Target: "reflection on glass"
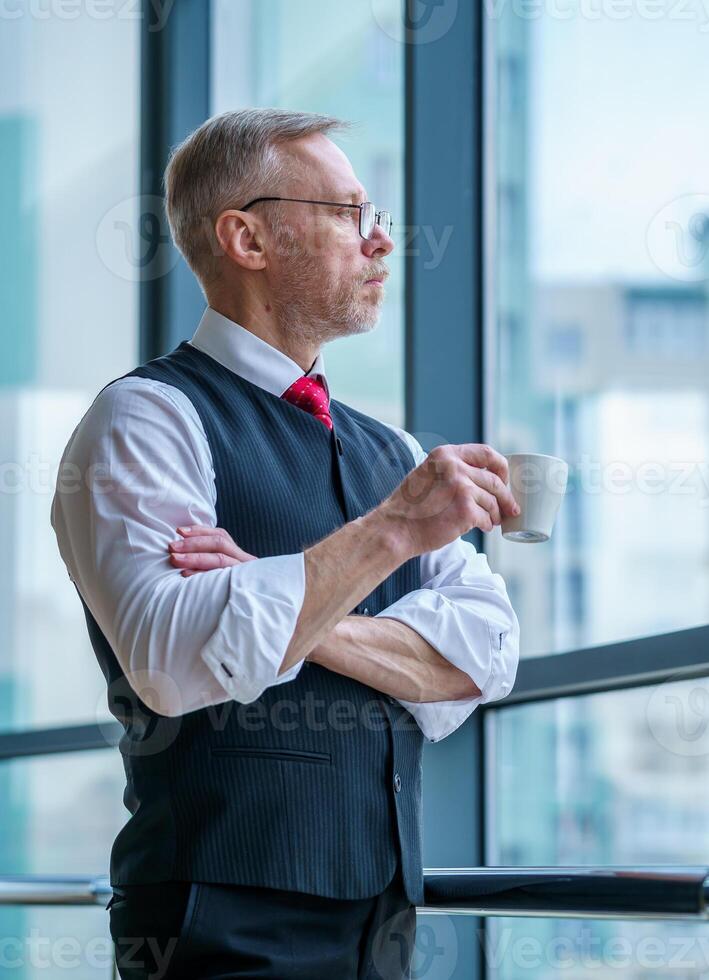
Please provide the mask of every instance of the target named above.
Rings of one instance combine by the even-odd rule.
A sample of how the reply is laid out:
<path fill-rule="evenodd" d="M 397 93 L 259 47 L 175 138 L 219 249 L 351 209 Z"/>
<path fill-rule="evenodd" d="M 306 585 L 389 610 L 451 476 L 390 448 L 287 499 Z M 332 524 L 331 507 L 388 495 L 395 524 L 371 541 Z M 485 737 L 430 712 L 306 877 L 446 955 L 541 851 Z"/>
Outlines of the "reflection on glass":
<path fill-rule="evenodd" d="M 348 156 L 371 201 L 393 215 L 392 237 L 397 246 L 386 261 L 390 271 L 381 318 L 375 329 L 364 336 L 342 338 L 327 346 L 323 354 L 333 396 L 383 421 L 404 426 L 403 288 L 404 208 L 403 177 L 404 128 L 404 47 L 385 31 L 387 19 L 396 24 L 401 16 L 399 0 L 377 2 L 376 19 L 370 3 L 348 5 L 344 16 L 342 6 L 323 0 L 263 3 L 256 0 L 212 0 L 213 47 L 211 112 L 215 113 L 252 106 L 267 106 L 334 115 L 356 123 L 349 135 L 333 134 L 332 138 Z"/>
<path fill-rule="evenodd" d="M 709 80 L 706 38 L 694 17 L 641 16 L 640 5 L 627 5 L 627 17 L 589 16 L 576 5 L 563 16 L 525 16 L 510 3 L 487 19 L 493 97 L 490 135 L 496 156 L 488 195 L 495 209 L 496 247 L 487 250 L 493 289 L 488 310 L 491 396 L 487 440 L 503 452 L 534 451 L 560 456 L 570 463 L 569 486 L 550 542 L 527 547 L 491 535 L 487 547 L 495 567 L 504 576 L 520 617 L 523 655 L 550 653 L 703 624 L 709 621 L 709 304 L 709 196 L 705 179 L 709 142 L 703 93 Z"/>
<path fill-rule="evenodd" d="M 111 262 L 103 245 L 115 234 L 122 244 L 135 207 L 138 132 L 139 20 L 118 16 L 122 3 L 108 2 L 98 17 L 80 4 L 67 17 L 42 6 L 41 16 L 22 4 L 5 13 L 0 32 L 0 134 L 2 238 L 0 245 L 0 331 L 3 353 L 0 362 L 0 538 L 4 545 L 0 570 L 0 730 L 94 720 L 104 681 L 90 646 L 81 604 L 60 558 L 50 520 L 50 507 L 61 453 L 79 419 L 101 386 L 137 363 L 136 287 L 123 266 Z M 109 717 L 101 703 L 97 714 Z"/>
<path fill-rule="evenodd" d="M 43 977 L 60 978 L 75 980 L 112 980 L 113 946 L 109 929 L 109 913 L 102 907 L 69 907 L 35 906 L 22 908 L 0 907 L 0 967 L 3 976 L 17 980 L 38 980 Z"/>
<path fill-rule="evenodd" d="M 125 779 L 121 756 L 115 748 L 4 761 L 0 766 L 0 874 L 73 875 L 108 875 L 111 843 L 129 815 L 121 803 Z M 0 907 L 0 975 L 32 980 L 42 976 L 68 976 L 83 980 L 109 980 L 112 949 L 106 911 L 102 908 L 56 908 L 42 907 Z"/>
<path fill-rule="evenodd" d="M 709 852 L 709 729 L 706 724 L 706 706 L 709 702 L 709 679 L 700 679 L 631 690 L 502 708 L 486 715 L 488 760 L 486 864 L 499 866 L 572 865 L 706 865 Z M 488 975 L 496 980 L 552 980 L 563 968 L 570 977 L 613 976 L 625 980 L 655 976 L 688 978 L 708 975 L 709 957 L 705 926 L 683 923 L 522 919 L 488 919 Z M 684 961 L 677 959 L 685 939 Z"/>
<path fill-rule="evenodd" d="M 74 874 L 97 875 L 108 874 L 110 850 L 114 838 L 129 815 L 121 803 L 125 779 L 121 755 L 116 748 L 103 749 L 14 759 L 0 763 L 0 782 L 3 805 L 0 811 L 0 874 Z"/>

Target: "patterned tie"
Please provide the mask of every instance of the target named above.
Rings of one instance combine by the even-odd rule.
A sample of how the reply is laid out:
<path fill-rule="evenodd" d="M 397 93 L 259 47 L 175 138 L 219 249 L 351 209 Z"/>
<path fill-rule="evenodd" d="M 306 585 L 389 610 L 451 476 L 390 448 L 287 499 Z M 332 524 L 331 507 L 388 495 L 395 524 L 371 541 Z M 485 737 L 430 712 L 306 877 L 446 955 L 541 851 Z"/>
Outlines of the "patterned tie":
<path fill-rule="evenodd" d="M 292 404 L 312 414 L 332 430 L 333 424 L 329 411 L 329 399 L 321 380 L 321 374 L 313 377 L 303 376 L 299 378 L 280 396 Z"/>

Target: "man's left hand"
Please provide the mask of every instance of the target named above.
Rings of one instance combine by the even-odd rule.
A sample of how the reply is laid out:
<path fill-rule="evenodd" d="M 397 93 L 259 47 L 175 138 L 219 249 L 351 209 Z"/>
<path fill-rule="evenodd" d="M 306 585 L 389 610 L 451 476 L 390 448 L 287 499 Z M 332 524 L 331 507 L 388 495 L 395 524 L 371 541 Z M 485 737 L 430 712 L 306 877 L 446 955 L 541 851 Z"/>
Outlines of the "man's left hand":
<path fill-rule="evenodd" d="M 182 537 L 169 543 L 170 560 L 174 567 L 181 569 L 184 577 L 203 571 L 233 566 L 247 561 L 254 560 L 257 556 L 251 554 L 238 547 L 227 531 L 222 528 L 199 525 L 178 527 L 177 531 Z"/>

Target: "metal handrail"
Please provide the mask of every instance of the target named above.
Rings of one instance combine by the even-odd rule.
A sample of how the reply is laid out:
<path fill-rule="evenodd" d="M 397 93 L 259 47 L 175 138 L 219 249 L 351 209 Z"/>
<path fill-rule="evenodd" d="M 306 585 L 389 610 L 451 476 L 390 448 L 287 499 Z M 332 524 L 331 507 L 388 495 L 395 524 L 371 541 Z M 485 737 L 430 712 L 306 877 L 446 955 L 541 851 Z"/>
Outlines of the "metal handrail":
<path fill-rule="evenodd" d="M 425 899 L 418 911 L 483 916 L 530 916 L 551 918 L 708 920 L 709 916 L 709 867 L 653 866 L 606 867 L 497 867 L 424 869 Z M 112 894 L 109 877 L 12 875 L 0 877 L 0 905 L 106 905 Z"/>
<path fill-rule="evenodd" d="M 547 918 L 709 920 L 709 867 L 653 866 L 583 867 L 510 867 L 463 869 L 427 869 L 425 873 L 425 902 L 420 910 L 482 916 L 530 916 Z"/>
<path fill-rule="evenodd" d="M 60 875 L 49 876 L 27 875 L 1 875 L 0 880 L 0 905 L 55 905 L 70 906 L 93 905 L 106 905 L 113 893 L 108 876 L 91 877 L 76 875 L 72 876 Z"/>

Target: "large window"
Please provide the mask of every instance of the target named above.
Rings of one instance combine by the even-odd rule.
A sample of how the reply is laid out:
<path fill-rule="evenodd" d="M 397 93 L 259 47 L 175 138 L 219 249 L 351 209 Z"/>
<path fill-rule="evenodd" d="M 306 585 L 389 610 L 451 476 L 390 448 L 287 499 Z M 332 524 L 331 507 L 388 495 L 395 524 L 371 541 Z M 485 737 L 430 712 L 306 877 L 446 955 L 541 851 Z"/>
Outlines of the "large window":
<path fill-rule="evenodd" d="M 0 538 L 4 544 L 0 570 L 0 731 L 107 718 L 104 681 L 90 645 L 81 604 L 60 558 L 49 516 L 60 456 L 76 424 L 101 386 L 137 363 L 138 339 L 136 271 L 128 260 L 133 243 L 126 229 L 135 227 L 138 161 L 139 21 L 126 15 L 125 4 L 101 4 L 100 16 L 91 14 L 92 5 L 14 5 L 3 14 L 0 35 L 0 138 L 2 237 L 0 248 L 0 328 L 3 354 L 0 363 L 0 462 Z"/>
<path fill-rule="evenodd" d="M 486 716 L 487 765 L 486 864 L 499 866 L 654 865 L 705 866 L 709 852 L 709 777 L 707 729 L 700 706 L 709 696 L 707 681 L 691 680 L 632 690 L 558 699 L 489 711 Z M 518 980 L 522 966 L 527 980 L 550 980 L 564 969 L 573 977 L 611 974 L 624 980 L 655 975 L 682 977 L 704 976 L 709 968 L 704 926 L 684 923 L 527 920 L 496 918 L 488 922 L 486 944 L 490 977 Z M 495 966 L 495 950 L 506 950 Z"/>
<path fill-rule="evenodd" d="M 549 659 L 573 696 L 534 701 L 549 694 L 529 683 L 522 703 L 485 711 L 485 862 L 499 866 L 707 865 L 706 679 L 674 681 L 585 695 L 578 675 L 581 648 L 617 644 L 607 673 L 640 677 L 651 637 L 709 623 L 709 526 L 707 464 L 709 445 L 709 203 L 704 176 L 709 149 L 701 90 L 709 80 L 705 34 L 695 16 L 674 17 L 669 3 L 644 16 L 645 5 L 567 5 L 536 12 L 514 3 L 485 18 L 488 146 L 486 259 L 490 289 L 486 298 L 487 440 L 504 452 L 533 451 L 563 456 L 570 464 L 569 486 L 551 541 L 533 547 L 509 543 L 497 533 L 486 540 L 491 561 L 504 577 L 521 622 L 522 656 L 568 654 Z M 546 980 L 556 977 L 700 977 L 709 969 L 703 928 L 686 923 L 497 918 L 486 922 L 484 966 L 488 978 Z M 520 677 L 539 677 L 540 660 L 521 665 Z M 666 644 L 668 672 L 680 644 Z"/>
<path fill-rule="evenodd" d="M 120 2 L 100 4 L 5 4 L 0 32 L 0 200 L 3 226 L 0 247 L 0 329 L 3 353 L 0 362 L 0 539 L 4 544 L 0 575 L 0 729 L 3 752 L 0 769 L 0 874 L 106 874 L 111 843 L 127 815 L 121 804 L 125 773 L 117 749 L 32 756 L 33 730 L 69 726 L 109 719 L 104 680 L 90 644 L 81 604 L 58 551 L 49 513 L 61 455 L 73 430 L 101 386 L 138 363 L 138 257 L 135 250 L 138 204 L 139 15 Z M 110 977 L 112 954 L 107 915 L 102 908 L 22 907 L 0 908 L 0 974 L 19 978 L 66 975 L 82 980 Z M 53 749 L 52 736 L 45 735 L 42 744 Z"/>
<path fill-rule="evenodd" d="M 524 655 L 555 652 L 699 625 L 709 621 L 709 386 L 709 197 L 705 181 L 709 146 L 703 94 L 709 82 L 708 38 L 694 15 L 672 16 L 671 6 L 643 17 L 644 4 L 558 5 L 568 12 L 532 14 L 533 5 L 505 4 L 489 21 L 489 118 L 495 158 L 488 199 L 496 217 L 487 255 L 494 285 L 489 304 L 489 441 L 504 452 L 533 451 L 563 456 L 570 464 L 569 488 L 550 542 L 526 547 L 494 536 L 488 552 L 510 586 L 520 615 Z"/>
<path fill-rule="evenodd" d="M 348 5 L 346 9 L 327 0 L 275 0 L 266 4 L 257 0 L 212 0 L 212 113 L 252 106 L 269 106 L 334 115 L 356 123 L 349 135 L 333 134 L 333 139 L 350 158 L 353 168 L 375 205 L 393 212 L 395 249 L 386 261 L 391 271 L 381 320 L 375 329 L 362 337 L 342 338 L 324 348 L 325 365 L 333 396 L 388 423 L 404 426 L 403 286 L 404 208 L 403 179 L 404 115 L 404 46 L 395 39 L 395 30 L 386 31 L 387 23 L 398 23 L 400 0 L 377 3 L 376 19 L 369 3 Z"/>

